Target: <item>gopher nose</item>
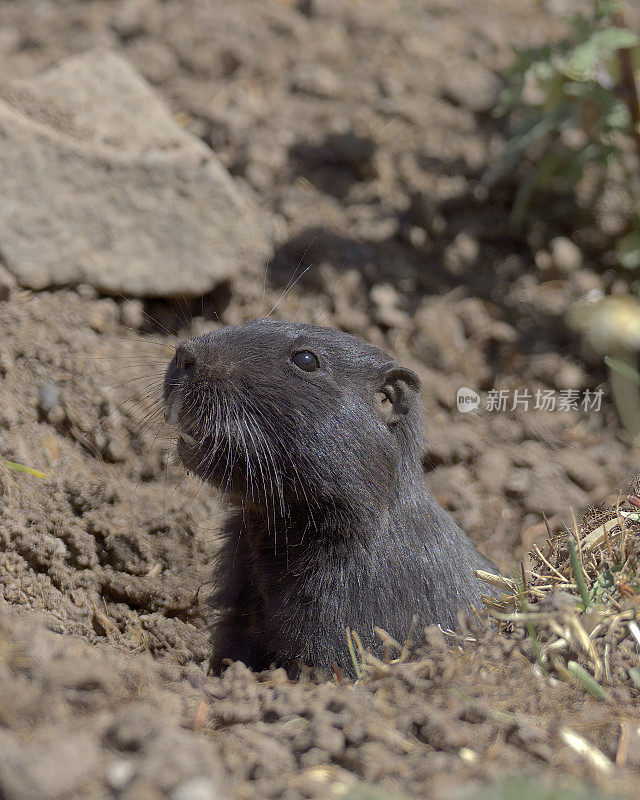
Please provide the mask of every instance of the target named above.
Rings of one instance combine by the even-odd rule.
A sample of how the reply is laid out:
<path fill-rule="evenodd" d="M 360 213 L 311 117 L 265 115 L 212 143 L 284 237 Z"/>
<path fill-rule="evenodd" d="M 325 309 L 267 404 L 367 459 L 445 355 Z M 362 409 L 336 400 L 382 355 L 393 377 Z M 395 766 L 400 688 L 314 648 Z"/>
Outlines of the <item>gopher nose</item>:
<path fill-rule="evenodd" d="M 222 350 L 217 341 L 211 336 L 204 336 L 186 341 L 177 346 L 175 356 L 175 364 L 177 375 L 181 378 L 199 378 L 216 381 L 230 379 L 234 372 L 234 365 L 228 354 Z"/>

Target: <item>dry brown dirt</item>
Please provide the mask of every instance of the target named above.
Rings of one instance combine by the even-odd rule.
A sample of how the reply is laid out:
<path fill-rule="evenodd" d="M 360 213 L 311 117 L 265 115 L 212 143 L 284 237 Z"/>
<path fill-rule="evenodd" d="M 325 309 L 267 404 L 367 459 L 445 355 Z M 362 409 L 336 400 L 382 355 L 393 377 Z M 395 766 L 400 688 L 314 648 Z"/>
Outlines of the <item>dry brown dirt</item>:
<path fill-rule="evenodd" d="M 236 664 L 220 680 L 205 676 L 207 637 L 202 611 L 222 508 L 209 491 L 181 475 L 156 406 L 163 371 L 177 337 L 264 314 L 342 327 L 387 348 L 423 377 L 428 481 L 435 495 L 489 556 L 509 573 L 533 542 L 545 538 L 541 509 L 554 527 L 624 486 L 637 469 L 637 456 L 625 442 L 613 406 L 606 396 L 600 413 L 511 411 L 463 417 L 454 407 L 457 388 L 595 391 L 606 380 L 602 365 L 586 363 L 562 320 L 568 304 L 592 288 L 624 290 L 616 271 L 601 269 L 602 239 L 587 216 L 558 202 L 533 213 L 527 236 L 516 240 L 507 233 L 509 185 L 489 196 L 480 177 L 498 150 L 504 132 L 490 114 L 513 46 L 558 34 L 560 2 L 547 12 L 532 0 L 298 1 L 127 0 L 123 2 L 3 0 L 0 4 L 1 77 L 26 77 L 90 46 L 108 46 L 127 57 L 157 88 L 181 122 L 215 150 L 238 182 L 247 184 L 276 221 L 277 245 L 262 282 L 240 280 L 233 293 L 222 287 L 207 298 L 136 302 L 98 296 L 90 287 L 35 293 L 14 290 L 0 304 L 0 457 L 42 470 L 45 480 L 6 469 L 0 472 L 0 792 L 2 800 L 123 797 L 129 800 L 218 798 L 341 797 L 375 784 L 381 796 L 442 798 L 509 775 L 586 782 L 631 798 L 640 775 L 640 753 L 632 748 L 625 764 L 603 772 L 566 745 L 559 731 L 567 725 L 616 761 L 624 723 L 640 723 L 636 698 L 619 691 L 610 703 L 597 702 L 578 688 L 536 677 L 526 643 L 491 637 L 482 645 L 450 653 L 434 634 L 420 664 L 397 666 L 389 675 L 360 685 L 289 681 L 278 671 L 255 676 Z M 555 236 L 569 233 L 580 246 L 583 263 L 537 268 Z"/>

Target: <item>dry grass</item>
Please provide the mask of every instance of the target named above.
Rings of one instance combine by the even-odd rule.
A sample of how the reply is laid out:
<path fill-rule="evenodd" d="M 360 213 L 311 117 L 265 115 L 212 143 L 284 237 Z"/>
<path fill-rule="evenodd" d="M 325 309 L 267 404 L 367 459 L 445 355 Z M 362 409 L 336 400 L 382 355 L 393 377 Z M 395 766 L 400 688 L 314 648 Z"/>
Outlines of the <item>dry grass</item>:
<path fill-rule="evenodd" d="M 542 549 L 534 545 L 519 576 L 511 580 L 483 573 L 478 575 L 501 592 L 501 597 L 484 597 L 489 614 L 496 622 L 499 630 L 508 636 L 524 631 L 535 641 L 538 666 L 557 679 L 580 683 L 587 692 L 600 699 L 608 699 L 614 687 L 626 686 L 634 692 L 640 689 L 640 660 L 638 656 L 640 633 L 637 617 L 640 600 L 640 476 L 628 494 L 619 496 L 615 506 L 591 510 L 579 520 L 572 514 L 572 524 L 556 535 L 549 530 L 549 536 Z"/>

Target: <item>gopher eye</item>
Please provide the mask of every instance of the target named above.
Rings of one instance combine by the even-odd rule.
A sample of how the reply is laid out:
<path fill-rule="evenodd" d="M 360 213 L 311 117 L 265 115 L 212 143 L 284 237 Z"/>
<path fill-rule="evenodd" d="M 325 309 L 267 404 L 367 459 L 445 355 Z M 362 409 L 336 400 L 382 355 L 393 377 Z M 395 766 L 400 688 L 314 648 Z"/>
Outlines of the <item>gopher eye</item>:
<path fill-rule="evenodd" d="M 313 352 L 304 350 L 294 354 L 291 359 L 293 363 L 300 369 L 307 372 L 311 372 L 319 369 L 320 363 L 317 357 Z"/>

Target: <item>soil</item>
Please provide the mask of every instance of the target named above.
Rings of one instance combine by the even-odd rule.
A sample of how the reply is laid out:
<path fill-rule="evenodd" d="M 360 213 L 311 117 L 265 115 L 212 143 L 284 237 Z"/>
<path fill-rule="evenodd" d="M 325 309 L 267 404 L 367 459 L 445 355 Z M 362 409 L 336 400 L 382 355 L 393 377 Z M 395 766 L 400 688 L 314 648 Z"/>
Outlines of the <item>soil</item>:
<path fill-rule="evenodd" d="M 427 481 L 437 498 L 506 574 L 546 532 L 541 511 L 555 530 L 575 512 L 613 497 L 637 471 L 637 453 L 628 444 L 607 394 L 599 411 L 456 411 L 456 390 L 596 391 L 607 386 L 602 363 L 587 361 L 562 319 L 569 304 L 590 290 L 628 291 L 615 269 L 604 269 L 607 241 L 591 217 L 562 197 L 532 213 L 525 237 L 508 234 L 510 186 L 488 192 L 481 179 L 505 135 L 491 113 L 514 46 L 559 35 L 564 1 L 542 8 L 534 0 L 434 1 L 237 0 L 233 3 L 193 0 L 127 0 L 123 2 L 6 0 L 0 4 L 2 78 L 26 77 L 91 46 L 109 46 L 129 59 L 156 87 L 182 124 L 211 146 L 238 182 L 251 190 L 276 223 L 277 243 L 262 281 L 241 277 L 233 292 L 223 286 L 206 298 L 139 302 L 99 296 L 88 286 L 37 294 L 13 290 L 0 303 L 0 455 L 44 472 L 44 479 L 4 468 L 0 478 L 0 798 L 213 798 L 340 797 L 373 783 L 386 796 L 440 798 L 510 775 L 592 783 L 631 798 L 640 773 L 639 747 L 604 771 L 568 747 L 561 731 L 568 726 L 616 761 L 623 732 L 640 723 L 637 701 L 620 690 L 612 703 L 597 702 L 580 689 L 536 675 L 526 646 L 493 635 L 465 650 L 446 648 L 434 632 L 422 659 L 360 684 L 310 678 L 291 684 L 278 670 L 254 676 L 237 663 L 220 680 L 206 676 L 207 636 L 203 611 L 222 508 L 210 491 L 184 476 L 174 461 L 157 399 L 164 369 L 177 338 L 264 314 L 337 326 L 385 347 L 423 378 Z M 567 234 L 580 246 L 577 255 L 557 242 Z"/>

